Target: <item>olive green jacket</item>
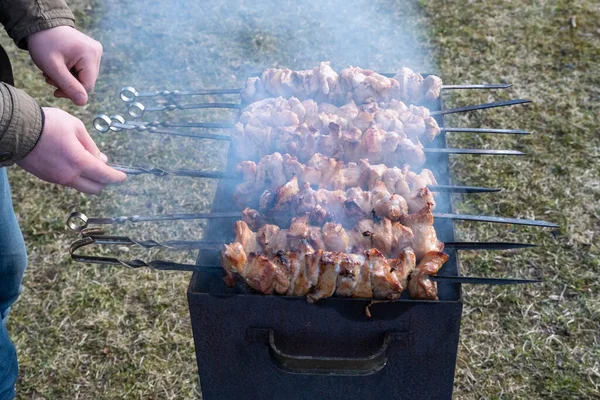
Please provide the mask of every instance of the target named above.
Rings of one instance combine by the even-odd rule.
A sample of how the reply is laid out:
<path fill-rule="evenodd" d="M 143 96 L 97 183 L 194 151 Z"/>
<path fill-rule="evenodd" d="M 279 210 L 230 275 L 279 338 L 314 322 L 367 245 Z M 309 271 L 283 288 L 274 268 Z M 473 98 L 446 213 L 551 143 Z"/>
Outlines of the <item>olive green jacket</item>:
<path fill-rule="evenodd" d="M 13 87 L 12 75 L 10 63 L 4 51 L 0 46 L 0 103 L 0 167 L 11 165 L 24 157 L 34 148 L 41 134 L 43 126 L 43 114 L 42 110 L 36 101 L 24 92 Z M 64 0 L 0 0 L 0 22 L 19 48 L 27 50 L 27 37 L 34 33 L 59 26 L 74 26 L 74 17 Z"/>

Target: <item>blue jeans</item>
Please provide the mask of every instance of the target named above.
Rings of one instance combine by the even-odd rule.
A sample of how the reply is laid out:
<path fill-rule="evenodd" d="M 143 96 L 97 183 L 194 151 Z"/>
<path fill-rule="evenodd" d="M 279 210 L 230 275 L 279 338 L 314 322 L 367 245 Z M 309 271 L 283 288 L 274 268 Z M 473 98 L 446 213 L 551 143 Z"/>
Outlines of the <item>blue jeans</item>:
<path fill-rule="evenodd" d="M 17 379 L 18 367 L 15 347 L 10 340 L 6 326 L 7 320 L 11 305 L 15 302 L 21 291 L 21 285 L 27 262 L 26 250 L 23 238 L 14 213 L 7 176 L 5 168 L 0 168 L 0 315 L 1 319 L 0 326 L 0 400 L 14 399 L 15 394 L 14 387 Z"/>

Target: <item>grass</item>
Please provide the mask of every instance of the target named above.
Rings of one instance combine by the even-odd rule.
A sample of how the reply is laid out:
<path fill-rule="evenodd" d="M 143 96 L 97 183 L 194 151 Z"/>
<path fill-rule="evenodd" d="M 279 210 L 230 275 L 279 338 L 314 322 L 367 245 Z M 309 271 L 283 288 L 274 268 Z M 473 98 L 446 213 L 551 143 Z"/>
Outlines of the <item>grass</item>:
<path fill-rule="evenodd" d="M 44 104 L 68 109 L 89 125 L 96 112 L 125 112 L 115 93 L 125 83 L 141 89 L 228 87 L 241 84 L 246 73 L 270 65 L 305 67 L 328 58 L 337 67 L 352 64 L 388 71 L 403 65 L 438 73 L 449 83 L 510 81 L 515 87 L 505 92 L 460 91 L 451 94 L 448 104 L 472 104 L 500 98 L 526 97 L 535 101 L 531 106 L 454 116 L 445 121 L 450 126 L 496 127 L 530 129 L 534 135 L 520 138 L 486 135 L 453 134 L 452 145 L 523 149 L 527 157 L 455 157 L 452 171 L 458 183 L 506 188 L 501 194 L 458 197 L 457 211 L 550 220 L 562 226 L 555 232 L 531 228 L 461 223 L 457 230 L 460 240 L 523 240 L 539 244 L 535 250 L 463 254 L 462 272 L 475 275 L 544 277 L 543 285 L 504 288 L 464 287 L 465 302 L 455 384 L 456 399 L 541 398 L 600 398 L 600 302 L 598 233 L 600 229 L 600 69 L 600 8 L 594 1 L 421 1 L 415 6 L 396 1 L 359 3 L 357 8 L 340 7 L 341 2 L 274 3 L 245 1 L 192 4 L 179 0 L 160 7 L 141 2 L 79 0 L 71 3 L 82 29 L 102 41 L 105 50 L 102 73 L 88 106 L 77 109 L 64 100 L 55 100 L 27 56 L 2 38 L 13 60 L 17 83 Z M 178 178 L 136 177 L 123 185 L 107 189 L 101 196 L 91 197 L 37 181 L 15 168 L 9 169 L 16 209 L 29 248 L 30 262 L 23 293 L 8 323 L 20 356 L 19 399 L 199 398 L 194 351 L 185 295 L 188 275 L 87 265 L 70 263 L 66 249 L 75 238 L 65 230 L 64 220 L 72 210 L 81 210 L 92 216 L 103 216 L 205 211 L 209 208 L 214 188 L 211 182 Z M 224 148 L 210 143 L 133 133 L 93 134 L 94 138 L 114 162 L 175 167 L 216 168 L 223 163 Z M 136 237 L 201 238 L 203 223 L 198 221 L 167 224 L 136 224 L 109 228 Z M 193 261 L 193 254 L 130 251 L 125 255 Z M 223 120 L 224 115 L 191 112 L 180 117 L 196 120 Z M 153 117 L 179 119 L 178 113 Z M 323 18 L 335 10 L 339 18 Z"/>

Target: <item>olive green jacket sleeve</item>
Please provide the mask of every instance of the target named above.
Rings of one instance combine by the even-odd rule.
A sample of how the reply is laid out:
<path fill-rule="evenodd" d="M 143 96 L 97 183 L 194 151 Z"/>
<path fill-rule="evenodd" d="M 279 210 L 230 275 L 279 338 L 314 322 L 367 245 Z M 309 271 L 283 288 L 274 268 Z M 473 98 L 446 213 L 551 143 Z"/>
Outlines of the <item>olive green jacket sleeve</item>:
<path fill-rule="evenodd" d="M 5 1 L 0 0 L 0 21 L 9 35 L 21 49 L 27 49 L 27 44 L 26 37 L 37 32 L 59 26 L 74 26 L 74 17 L 71 11 L 63 0 L 19 0 Z"/>
<path fill-rule="evenodd" d="M 26 156 L 34 147 L 39 139 L 43 126 L 43 113 L 37 102 L 31 97 L 24 92 L 9 85 L 4 83 L 0 83 L 0 167 L 10 165 Z"/>
<path fill-rule="evenodd" d="M 30 152 L 37 143 L 43 128 L 43 111 L 35 100 L 24 92 L 5 83 L 0 83 L 0 167 L 11 165 L 23 158 Z M 60 26 L 69 26 L 74 27 L 74 17 L 71 11 L 63 0 L 0 0 L 0 21 L 4 26 L 8 34 L 21 49 L 27 49 L 27 37 L 34 33 Z M 10 68 L 10 65 L 0 65 L 0 68 Z"/>

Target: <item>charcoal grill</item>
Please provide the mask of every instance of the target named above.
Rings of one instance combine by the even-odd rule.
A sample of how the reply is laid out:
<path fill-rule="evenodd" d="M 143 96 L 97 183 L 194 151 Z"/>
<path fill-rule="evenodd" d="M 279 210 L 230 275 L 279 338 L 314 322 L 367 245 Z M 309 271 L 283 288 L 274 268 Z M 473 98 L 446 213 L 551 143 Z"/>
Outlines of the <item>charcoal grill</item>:
<path fill-rule="evenodd" d="M 155 241 L 137 241 L 124 237 L 108 237 L 88 231 L 71 249 L 72 257 L 78 261 L 173 270 L 194 270 L 187 293 L 203 398 L 208 399 L 345 399 L 387 397 L 396 399 L 413 398 L 450 399 L 452 394 L 463 302 L 460 281 L 442 278 L 460 276 L 458 248 L 493 249 L 526 247 L 517 243 L 459 243 L 444 250 L 450 256 L 438 275 L 438 301 L 412 300 L 405 295 L 397 301 L 373 301 L 365 299 L 328 298 L 311 305 L 302 297 L 272 296 L 258 295 L 240 284 L 232 288 L 224 285 L 222 269 L 205 267 L 221 265 L 214 245 L 233 242 L 233 224 L 238 218 L 233 201 L 233 185 L 226 180 L 235 175 L 235 158 L 230 150 L 225 172 L 221 173 L 202 171 L 168 171 L 157 168 L 119 167 L 130 174 L 176 175 L 220 178 L 211 213 L 201 214 L 148 217 L 88 218 L 77 212 L 71 216 L 82 220 L 84 226 L 77 226 L 70 218 L 69 225 L 79 232 L 90 223 L 105 224 L 155 220 L 221 217 L 209 219 L 205 237 L 211 242 L 193 242 L 171 241 L 167 244 Z M 441 132 L 430 146 L 426 167 L 433 171 L 440 186 L 436 197 L 438 217 L 434 225 L 439 239 L 445 243 L 455 243 L 451 192 L 486 192 L 494 189 L 451 186 L 448 157 L 453 153 L 482 154 L 475 151 L 447 148 L 446 132 L 481 132 L 523 134 L 528 132 L 516 130 L 469 128 L 444 128 L 443 110 L 441 98 L 427 107 L 435 112 Z M 166 246 L 199 248 L 196 266 L 159 261 L 147 263 L 140 260 L 124 261 L 114 258 L 77 256 L 73 252 L 83 245 L 101 243 L 137 244 L 145 247 Z M 130 115 L 140 117 L 147 111 L 221 107 L 240 110 L 241 104 L 203 103 L 186 106 L 175 102 L 177 96 L 233 93 L 238 89 L 213 91 L 174 91 L 140 92 L 127 86 L 120 97 L 130 104 Z M 93 122 L 97 130 L 104 132 L 126 129 L 227 141 L 225 135 L 184 133 L 160 129 L 175 127 L 231 128 L 231 124 L 181 123 L 154 122 L 148 123 L 126 122 L 121 116 L 102 116 Z M 148 108 L 135 101 L 138 97 L 158 97 L 170 98 L 171 104 Z M 518 100 L 454 109 L 458 112 L 526 102 Z M 474 219 L 498 222 L 533 223 L 543 226 L 554 226 L 550 223 L 487 217 Z M 470 88 L 500 88 L 508 85 L 474 85 Z M 511 151 L 491 151 L 486 154 L 519 154 Z M 446 87 L 452 89 L 466 87 L 458 85 Z M 513 280 L 505 283 L 532 282 Z"/>
<path fill-rule="evenodd" d="M 371 304 L 369 300 L 334 298 L 323 299 L 313 306 L 302 297 L 258 296 L 245 292 L 241 286 L 229 290 L 223 285 L 222 275 L 211 272 L 194 272 L 187 292 L 203 398 L 208 399 L 353 399 L 386 397 L 396 399 L 430 398 L 435 399 L 451 398 L 458 345 L 462 307 L 461 284 L 448 282 L 438 282 L 440 301 L 434 303 L 407 299 L 392 302 Z M 226 243 L 233 241 L 232 225 L 210 220 L 206 232 L 208 238 Z M 224 212 L 233 209 L 231 186 L 222 181 L 217 188 L 213 212 Z M 450 184 L 447 154 L 429 154 L 428 161 L 440 166 L 434 173 L 440 184 Z M 454 242 L 454 221 L 436 219 L 435 228 L 441 241 Z M 450 257 L 441 271 L 447 275 L 459 275 L 458 251 L 449 248 L 446 252 Z M 197 265 L 218 264 L 219 260 L 214 251 L 199 251 Z M 439 193 L 439 212 L 452 213 L 450 193 Z M 427 385 L 426 394 L 419 382 L 435 375 L 436 385 Z M 439 135 L 432 146 L 438 148 L 446 147 L 445 135 Z M 234 167 L 234 157 L 229 155 L 229 170 Z M 443 116 L 437 116 L 438 122 L 443 127 Z"/>

